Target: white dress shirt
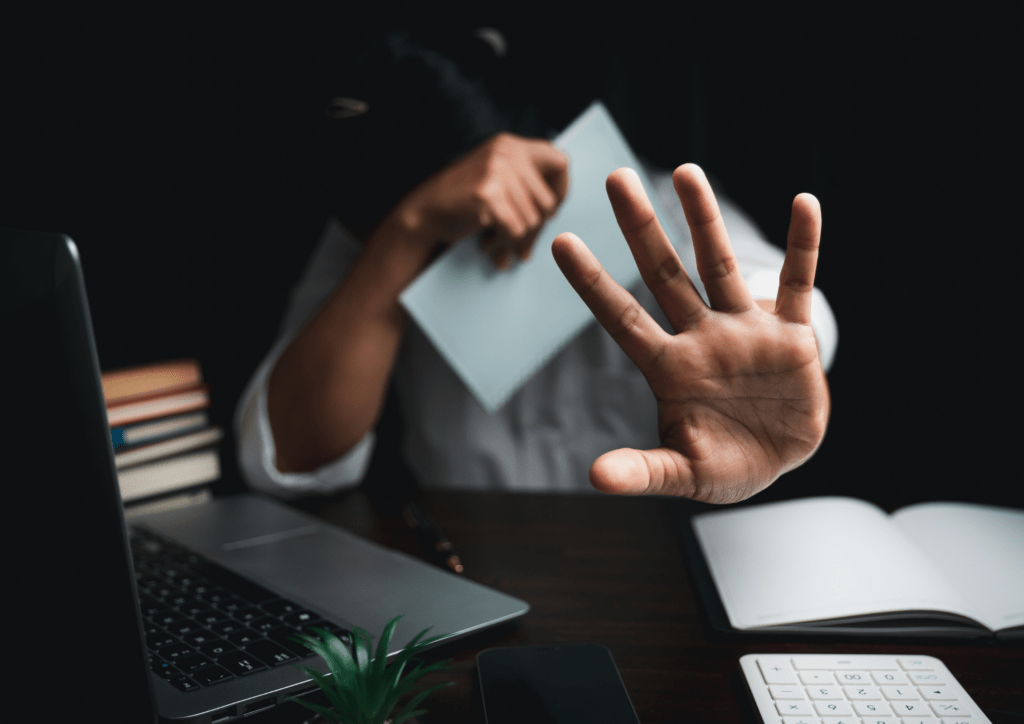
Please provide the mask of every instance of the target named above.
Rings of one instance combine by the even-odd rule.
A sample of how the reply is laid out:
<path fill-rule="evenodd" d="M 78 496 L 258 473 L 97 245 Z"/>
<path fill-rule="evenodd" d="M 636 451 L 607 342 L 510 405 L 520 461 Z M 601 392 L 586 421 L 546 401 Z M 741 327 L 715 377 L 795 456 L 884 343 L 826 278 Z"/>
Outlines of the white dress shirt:
<path fill-rule="evenodd" d="M 591 464 L 599 455 L 619 447 L 651 448 L 659 445 L 656 402 L 641 372 L 595 320 L 539 371 L 499 411 L 488 414 L 419 329 L 410 321 L 396 361 L 395 376 L 405 427 L 403 455 L 423 487 L 472 490 L 594 492 L 587 475 Z M 282 473 L 276 468 L 274 443 L 267 412 L 267 380 L 279 355 L 345 277 L 361 251 L 361 245 L 337 220 L 331 219 L 293 294 L 277 341 L 256 370 L 239 403 L 235 421 L 240 466 L 250 486 L 286 498 L 318 493 L 325 494 L 356 486 L 366 472 L 376 437 L 372 430 L 350 452 L 310 473 Z M 716 193 L 727 231 L 747 285 L 755 298 L 775 299 L 784 253 L 769 243 L 752 221 L 724 195 Z M 684 216 L 667 170 L 646 168 L 668 216 L 662 223 L 675 225 L 684 242 L 678 250 L 682 262 L 706 301 Z M 830 368 L 837 345 L 837 324 L 823 293 L 813 289 L 811 319 L 826 372 Z M 629 291 L 667 331 L 671 329 L 649 290 L 641 282 Z"/>

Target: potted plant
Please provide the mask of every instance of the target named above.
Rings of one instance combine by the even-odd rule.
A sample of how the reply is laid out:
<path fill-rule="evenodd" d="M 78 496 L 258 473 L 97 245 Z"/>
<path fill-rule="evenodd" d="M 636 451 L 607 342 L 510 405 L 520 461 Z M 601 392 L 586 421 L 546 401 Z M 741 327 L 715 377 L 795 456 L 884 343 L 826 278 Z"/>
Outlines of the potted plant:
<path fill-rule="evenodd" d="M 323 629 L 310 628 L 319 638 L 306 634 L 292 638 L 323 658 L 331 675 L 303 666 L 298 667 L 313 679 L 332 704 L 330 708 L 314 704 L 295 697 L 290 699 L 318 713 L 330 722 L 349 724 L 399 724 L 427 711 L 417 708 L 430 693 L 455 682 L 445 682 L 418 692 L 396 713 L 392 713 L 401 698 L 416 689 L 416 682 L 424 675 L 435 671 L 452 669 L 449 659 L 425 666 L 413 656 L 443 636 L 437 636 L 419 641 L 429 629 L 422 630 L 388 665 L 386 658 L 391 639 L 401 615 L 387 622 L 372 658 L 370 636 L 363 628 L 354 628 L 352 649 L 334 634 Z M 408 673 L 403 673 L 409 664 L 415 665 Z"/>

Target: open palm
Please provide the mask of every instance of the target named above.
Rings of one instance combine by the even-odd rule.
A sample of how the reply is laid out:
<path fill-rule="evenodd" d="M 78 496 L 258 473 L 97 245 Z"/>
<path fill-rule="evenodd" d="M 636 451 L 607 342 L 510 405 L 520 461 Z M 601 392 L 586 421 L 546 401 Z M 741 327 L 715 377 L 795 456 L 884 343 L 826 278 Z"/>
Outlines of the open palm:
<path fill-rule="evenodd" d="M 603 326 L 644 374 L 657 400 L 661 447 L 651 450 L 618 449 L 602 455 L 593 464 L 589 476 L 594 487 L 608 493 L 680 495 L 709 502 L 726 503 L 747 498 L 808 459 L 823 440 L 830 410 L 828 389 L 809 315 L 821 224 L 820 208 L 815 197 L 803 193 L 794 200 L 787 250 L 773 311 L 762 308 L 752 297 L 740 273 L 713 193 L 700 167 L 688 163 L 678 168 L 672 177 L 690 228 L 698 267 L 711 306 L 703 301 L 662 229 L 637 175 L 629 169 L 618 169 L 607 179 L 607 190 L 619 224 L 645 282 L 676 332 L 668 335 L 626 290 L 613 280 L 579 238 L 568 232 L 557 237 L 551 249 L 562 272 Z"/>

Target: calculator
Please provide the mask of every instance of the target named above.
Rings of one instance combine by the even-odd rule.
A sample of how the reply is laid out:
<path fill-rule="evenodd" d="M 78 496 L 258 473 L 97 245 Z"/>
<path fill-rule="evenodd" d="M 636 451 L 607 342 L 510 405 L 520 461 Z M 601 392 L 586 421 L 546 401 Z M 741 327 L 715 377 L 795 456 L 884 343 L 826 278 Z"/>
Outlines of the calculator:
<path fill-rule="evenodd" d="M 740 658 L 740 664 L 755 706 L 765 724 L 992 724 L 940 660 L 934 657 L 913 655 L 749 654 Z"/>

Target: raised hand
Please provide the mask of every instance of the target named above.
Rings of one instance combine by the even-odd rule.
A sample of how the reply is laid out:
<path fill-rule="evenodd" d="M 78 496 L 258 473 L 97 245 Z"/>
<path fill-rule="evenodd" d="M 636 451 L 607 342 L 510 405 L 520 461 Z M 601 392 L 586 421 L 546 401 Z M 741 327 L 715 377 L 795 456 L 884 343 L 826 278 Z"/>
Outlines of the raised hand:
<path fill-rule="evenodd" d="M 551 250 L 564 275 L 603 326 L 643 373 L 657 400 L 661 447 L 650 450 L 620 449 L 603 454 L 592 465 L 589 478 L 596 489 L 609 493 L 679 495 L 708 502 L 725 503 L 746 499 L 809 458 L 824 438 L 830 411 L 828 388 L 810 321 L 811 299 L 821 227 L 820 207 L 813 195 L 800 194 L 793 203 L 787 250 L 773 312 L 762 308 L 752 297 L 740 273 L 713 193 L 700 167 L 688 163 L 677 168 L 672 178 L 691 231 L 699 274 L 711 305 L 704 303 L 665 234 L 635 172 L 622 168 L 609 175 L 606 188 L 619 224 L 645 282 L 676 333 L 668 335 L 624 288 L 615 282 L 578 237 L 566 232 L 555 239 Z"/>

